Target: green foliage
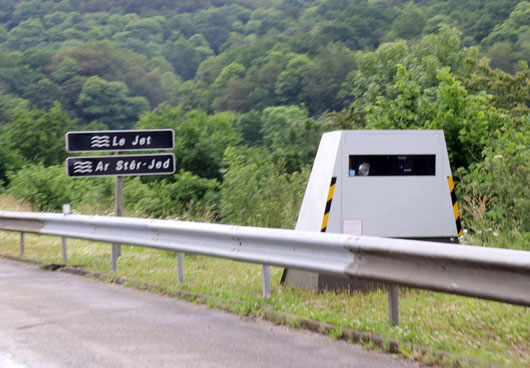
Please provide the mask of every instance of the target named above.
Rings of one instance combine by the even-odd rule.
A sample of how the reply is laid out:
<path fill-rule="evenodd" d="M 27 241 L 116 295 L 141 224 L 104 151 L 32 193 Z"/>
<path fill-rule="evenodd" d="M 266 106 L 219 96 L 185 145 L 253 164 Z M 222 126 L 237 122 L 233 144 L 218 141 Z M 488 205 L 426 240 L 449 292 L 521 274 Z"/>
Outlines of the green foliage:
<path fill-rule="evenodd" d="M 66 157 L 66 153 L 64 147 L 64 134 L 72 128 L 72 124 L 70 120 L 62 110 L 60 104 L 56 104 L 47 112 L 36 109 L 28 110 L 18 108 L 14 112 L 14 118 L 13 122 L 6 124 L 3 128 L 1 137 L 5 143 L 1 150 L 13 151 L 29 163 L 35 163 L 39 162 L 46 166 L 53 165 L 63 162 Z"/>
<path fill-rule="evenodd" d="M 275 91 L 280 101 L 286 104 L 294 104 L 302 102 L 299 93 L 303 86 L 303 81 L 308 69 L 312 63 L 311 59 L 305 55 L 297 55 L 292 57 L 284 70 L 279 74 L 275 84 Z"/>
<path fill-rule="evenodd" d="M 487 229 L 492 229 L 497 233 L 508 233 L 514 229 L 521 234 L 530 234 L 530 150 L 530 121 L 528 116 L 520 123 L 510 122 L 504 125 L 501 130 L 496 130 L 496 139 L 484 149 L 484 161 L 472 166 L 464 179 L 463 189 L 465 202 L 464 207 L 469 223 L 475 234 L 483 238 L 491 237 L 492 230 L 488 234 Z M 530 248 L 530 237 L 526 238 L 526 249 Z"/>
<path fill-rule="evenodd" d="M 170 128 L 175 130 L 175 150 L 177 171 L 185 170 L 201 177 L 218 179 L 222 178 L 223 162 L 223 155 L 227 147 L 237 145 L 240 139 L 234 128 L 235 114 L 226 112 L 209 115 L 202 111 L 196 110 L 184 114 L 181 107 L 172 108 L 168 107 L 163 107 L 155 112 L 150 112 L 142 115 L 136 126 L 137 129 L 153 129 Z"/>
<path fill-rule="evenodd" d="M 425 22 L 425 17 L 420 9 L 411 1 L 401 12 L 392 23 L 392 32 L 395 36 L 399 38 L 410 39 L 415 37 L 419 35 L 423 29 Z"/>
<path fill-rule="evenodd" d="M 416 41 L 423 35 L 441 33 L 439 29 L 445 25 L 457 26 L 462 32 L 464 45 L 481 45 L 483 52 L 491 58 L 493 65 L 515 74 L 519 60 L 529 61 L 530 46 L 527 22 L 528 1 L 498 0 L 397 2 L 360 0 L 285 1 L 257 2 L 253 0 L 242 0 L 235 3 L 224 0 L 171 2 L 159 0 L 141 4 L 136 0 L 102 2 L 98 0 L 86 1 L 48 1 L 27 0 L 18 2 L 6 1 L 0 9 L 0 83 L 6 92 L 29 100 L 39 108 L 48 108 L 58 99 L 69 116 L 84 123 L 94 120 L 89 111 L 76 104 L 86 79 L 96 76 L 110 82 L 126 83 L 130 98 L 145 97 L 152 109 L 164 102 L 175 105 L 184 102 L 188 109 L 198 108 L 208 111 L 229 111 L 246 112 L 284 104 L 303 104 L 313 116 L 347 107 L 354 95 L 350 89 L 355 67 L 352 55 L 356 50 L 376 50 L 383 42 L 399 38 Z M 453 72 L 459 74 L 456 63 L 451 64 L 442 60 L 442 66 L 451 66 Z M 11 58 L 11 65 L 3 67 L 1 58 Z M 23 52 L 24 58 L 18 56 L 8 51 Z M 438 50 L 426 48 L 427 53 L 435 52 L 435 57 Z M 431 78 L 435 78 L 435 70 L 431 70 Z"/>
<path fill-rule="evenodd" d="M 249 146 L 259 146 L 262 142 L 262 129 L 263 124 L 262 119 L 262 114 L 255 110 L 245 114 L 241 114 L 237 119 L 235 123 L 234 127 L 238 135 L 242 137 L 242 143 Z"/>
<path fill-rule="evenodd" d="M 72 78 L 82 70 L 78 62 L 74 59 L 70 57 L 64 57 L 59 63 L 56 69 L 53 73 L 54 78 L 61 83 L 66 81 Z"/>
<path fill-rule="evenodd" d="M 339 44 L 330 44 L 325 47 L 316 55 L 312 64 L 308 66 L 307 72 L 304 76 L 304 84 L 301 95 L 309 111 L 313 114 L 318 114 L 326 111 L 341 110 L 344 106 L 344 101 L 337 98 L 342 83 L 346 77 L 353 69 L 355 65 L 354 54 L 348 49 Z"/>
<path fill-rule="evenodd" d="M 184 80 L 193 79 L 201 61 L 201 56 L 206 58 L 206 55 L 200 55 L 195 48 L 184 39 L 180 38 L 178 41 L 169 41 L 163 46 L 162 54 L 172 65 L 176 73 Z"/>
<path fill-rule="evenodd" d="M 269 107 L 264 110 L 262 116 L 262 127 L 261 131 L 265 145 L 271 148 L 282 146 L 286 140 L 291 130 L 296 130 L 300 128 L 307 117 L 307 112 L 296 106 L 281 106 L 277 107 Z"/>
<path fill-rule="evenodd" d="M 29 202 L 35 205 L 41 210 L 50 210 L 55 211 L 60 210 L 63 204 L 71 202 L 72 197 L 72 193 L 69 189 L 69 183 L 70 179 L 66 176 L 64 167 L 60 166 L 52 166 L 46 167 L 41 164 L 24 167 L 15 174 L 9 177 L 10 183 L 8 191 L 16 197 Z"/>
<path fill-rule="evenodd" d="M 155 67 L 151 69 L 148 64 L 146 57 L 135 52 L 122 50 L 113 42 L 105 41 L 103 42 L 96 42 L 80 43 L 74 46 L 62 49 L 55 55 L 52 62 L 48 67 L 49 72 L 61 85 L 62 89 L 70 93 L 65 93 L 65 98 L 75 105 L 84 82 L 87 78 L 96 76 L 107 81 L 119 81 L 125 83 L 132 97 L 140 96 L 146 98 L 153 108 L 168 98 L 169 90 L 173 86 L 165 84 L 165 79 L 174 80 L 175 76 L 172 71 L 163 71 Z M 72 83 L 78 87 L 72 91 L 69 87 Z M 88 117 L 84 121 L 90 121 Z"/>
<path fill-rule="evenodd" d="M 272 153 L 274 161 L 279 161 L 283 163 L 283 168 L 288 172 L 300 171 L 305 166 L 312 163 L 316 152 L 322 131 L 321 125 L 314 120 L 308 117 L 307 111 L 295 106 L 280 106 L 278 107 L 269 107 L 264 110 L 261 119 L 261 133 L 264 145 L 269 148 Z"/>
<path fill-rule="evenodd" d="M 148 216 L 160 218 L 173 218 L 183 216 L 202 217 L 206 214 L 214 217 L 218 200 L 218 189 L 219 183 L 214 179 L 208 179 L 197 176 L 189 172 L 181 171 L 170 178 L 159 181 L 144 183 L 137 177 L 129 178 L 124 182 L 123 201 L 124 205 L 129 211 L 133 211 L 138 216 Z"/>
<path fill-rule="evenodd" d="M 34 18 L 25 20 L 12 29 L 9 33 L 8 38 L 8 45 L 11 49 L 16 50 L 25 50 L 31 47 L 35 47 L 42 43 L 45 39 L 45 34 L 44 29 L 41 22 L 38 18 Z"/>
<path fill-rule="evenodd" d="M 233 125 L 235 118 L 234 114 L 230 113 L 220 113 L 209 116 L 203 112 L 199 111 L 193 111 L 188 113 L 182 121 L 175 129 L 175 152 L 177 167 L 193 173 L 199 176 L 209 178 L 219 178 L 222 176 L 223 160 L 223 154 L 227 148 L 238 143 L 239 139 L 234 130 Z"/>
<path fill-rule="evenodd" d="M 224 158 L 229 166 L 221 186 L 220 212 L 224 223 L 281 228 L 294 228 L 298 211 L 309 173 L 308 169 L 291 174 L 282 173 L 284 170 L 281 163 L 273 162 L 269 153 L 261 148 L 240 148 L 228 149 Z"/>
<path fill-rule="evenodd" d="M 0 147 L 5 147 L 0 150 L 0 187 L 1 189 L 8 180 L 8 173 L 17 171 L 23 166 L 25 161 L 19 152 L 14 150 L 6 149 L 7 145 L 6 138 L 5 136 L 0 136 Z"/>
<path fill-rule="evenodd" d="M 30 102 L 22 98 L 18 98 L 8 94 L 0 94 L 0 125 L 2 125 L 13 121 L 14 117 L 14 112 L 19 109 L 27 109 Z"/>
<path fill-rule="evenodd" d="M 175 174 L 171 183 L 167 183 L 165 193 L 167 193 L 167 199 L 169 199 L 175 204 L 182 209 L 186 208 L 186 206 L 194 206 L 205 207 L 217 205 L 218 200 L 218 190 L 219 182 L 214 179 L 207 179 L 182 170 L 177 174 Z"/>
<path fill-rule="evenodd" d="M 102 123 L 112 129 L 124 129 L 130 127 L 137 119 L 141 112 L 147 110 L 149 105 L 146 99 L 142 97 L 128 97 L 129 91 L 126 85 L 122 82 L 109 82 L 96 76 L 87 79 L 83 86 L 77 103 L 82 110 L 89 121 L 97 121 Z"/>
<path fill-rule="evenodd" d="M 530 86 L 528 63 L 530 57 L 529 2 L 516 0 L 424 1 L 319 0 L 315 1 L 197 0 L 140 2 L 135 0 L 6 1 L 0 2 L 0 178 L 4 186 L 14 177 L 20 185 L 31 185 L 16 173 L 23 165 L 43 164 L 23 169 L 39 178 L 46 178 L 44 167 L 61 163 L 65 158 L 63 134 L 66 130 L 131 128 L 148 129 L 173 128 L 176 133 L 177 174 L 171 177 L 129 178 L 125 180 L 125 204 L 140 215 L 192 217 L 260 225 L 293 225 L 303 187 L 301 179 L 312 161 L 323 129 L 443 129 L 459 189 L 471 201 L 462 214 L 476 235 L 481 228 L 507 227 L 515 239 L 526 239 L 528 233 L 525 182 L 518 173 L 527 174 L 528 164 L 523 147 L 527 145 Z M 113 201 L 111 179 L 70 180 L 63 198 L 82 205 L 90 200 L 105 206 Z M 58 203 L 42 180 L 36 193 L 21 194 L 47 208 L 57 208 Z M 263 207 L 252 207 L 250 192 Z M 286 208 L 276 208 L 277 196 Z M 240 203 L 245 211 L 238 213 L 235 204 Z"/>
<path fill-rule="evenodd" d="M 520 1 L 517 5 L 508 18 L 501 24 L 497 24 L 493 30 L 482 42 L 483 45 L 488 46 L 487 53 L 491 60 L 491 65 L 512 73 L 517 71 L 517 61 L 522 60 L 528 62 L 530 58 L 530 2 L 526 1 Z"/>
<path fill-rule="evenodd" d="M 511 40 L 512 42 L 516 42 L 519 35 L 530 30 L 530 2 L 526 1 L 520 1 L 510 15 L 506 21 L 501 24 L 498 24 L 488 37 L 483 40 L 483 44 L 489 45 L 500 41 Z"/>

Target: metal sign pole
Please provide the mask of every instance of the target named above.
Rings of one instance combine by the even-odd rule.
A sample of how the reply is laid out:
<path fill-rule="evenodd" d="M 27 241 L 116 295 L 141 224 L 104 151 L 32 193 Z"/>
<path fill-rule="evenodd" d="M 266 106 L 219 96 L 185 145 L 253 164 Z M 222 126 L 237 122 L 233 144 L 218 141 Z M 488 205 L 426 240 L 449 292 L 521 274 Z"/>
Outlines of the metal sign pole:
<path fill-rule="evenodd" d="M 122 206 L 123 200 L 122 202 L 123 182 L 123 176 L 116 176 L 115 197 L 115 208 L 116 216 L 121 218 L 122 214 Z M 121 243 L 112 243 L 112 270 L 115 271 L 117 270 L 117 261 L 119 256 L 121 256 Z M 116 155 L 120 155 L 119 151 Z"/>
<path fill-rule="evenodd" d="M 122 198 L 123 176 L 116 176 L 116 191 L 115 196 L 116 216 L 121 218 L 122 210 Z M 121 253 L 121 243 L 112 243 L 112 270 L 117 272 L 117 260 Z"/>

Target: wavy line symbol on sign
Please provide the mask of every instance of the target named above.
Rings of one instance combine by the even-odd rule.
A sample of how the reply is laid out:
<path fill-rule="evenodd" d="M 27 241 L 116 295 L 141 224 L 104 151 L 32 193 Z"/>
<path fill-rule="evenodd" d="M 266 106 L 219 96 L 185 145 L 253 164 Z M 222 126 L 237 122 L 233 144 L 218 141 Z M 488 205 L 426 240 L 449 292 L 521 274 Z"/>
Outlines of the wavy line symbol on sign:
<path fill-rule="evenodd" d="M 78 162 L 74 162 L 73 167 L 74 165 L 73 173 L 91 173 L 93 170 L 92 162 L 88 161 L 76 161 Z"/>
<path fill-rule="evenodd" d="M 102 136 L 96 136 L 98 135 L 91 137 L 91 147 L 98 147 L 96 148 L 105 147 L 110 147 L 110 137 L 106 135 Z"/>

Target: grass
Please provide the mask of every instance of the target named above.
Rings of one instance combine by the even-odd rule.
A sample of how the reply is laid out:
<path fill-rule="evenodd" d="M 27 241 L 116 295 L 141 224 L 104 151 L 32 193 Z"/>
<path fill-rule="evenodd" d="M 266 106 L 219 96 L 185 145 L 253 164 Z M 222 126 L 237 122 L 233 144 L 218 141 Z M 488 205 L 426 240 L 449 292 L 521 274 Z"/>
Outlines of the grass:
<path fill-rule="evenodd" d="M 137 247 L 123 246 L 122 255 L 119 260 L 117 276 L 152 284 L 176 294 L 181 289 L 212 296 L 207 302 L 211 307 L 220 307 L 244 315 L 264 315 L 266 309 L 332 324 L 334 328 L 329 331 L 330 336 L 339 338 L 346 328 L 378 334 L 385 340 L 396 339 L 491 363 L 514 367 L 530 367 L 530 308 L 439 293 L 403 288 L 399 290 L 400 316 L 400 326 L 392 327 L 388 324 L 387 295 L 384 290 L 352 293 L 318 292 L 279 285 L 282 269 L 271 267 L 272 297 L 265 302 L 261 297 L 262 266 L 193 255 L 184 255 L 184 285 L 176 285 L 176 253 Z M 91 271 L 111 274 L 111 245 L 107 244 L 68 239 L 68 265 L 80 265 Z M 26 234 L 25 258 L 61 264 L 61 238 Z M 0 254 L 18 256 L 20 251 L 18 233 L 0 232 Z M 31 209 L 0 195 L 0 210 L 7 209 L 27 210 Z M 404 344 L 400 346 L 401 355 L 417 359 L 417 354 L 408 346 Z M 456 363 L 450 359 L 443 361 L 432 358 L 433 363 L 452 366 Z M 424 364 L 429 363 L 431 359 L 428 355 L 421 358 Z M 364 346 L 371 347 L 370 342 L 364 342 Z"/>

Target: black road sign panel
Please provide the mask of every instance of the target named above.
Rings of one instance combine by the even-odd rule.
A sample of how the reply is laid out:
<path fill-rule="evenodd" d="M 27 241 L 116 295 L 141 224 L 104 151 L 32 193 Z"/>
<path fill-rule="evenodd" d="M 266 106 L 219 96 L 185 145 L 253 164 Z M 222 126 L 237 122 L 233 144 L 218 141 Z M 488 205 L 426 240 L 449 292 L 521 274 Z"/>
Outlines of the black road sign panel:
<path fill-rule="evenodd" d="M 174 146 L 174 131 L 171 129 L 160 129 L 158 130 L 134 130 L 94 131 L 68 132 L 66 135 L 66 150 L 69 152 L 87 152 L 120 151 L 138 151 L 157 150 L 172 149 Z"/>
<path fill-rule="evenodd" d="M 75 157 L 69 157 L 66 161 L 68 177 L 87 177 L 110 176 L 127 176 L 150 175 L 167 175 L 175 173 L 175 158 L 173 153 L 168 154 L 123 155 L 107 156 Z"/>

